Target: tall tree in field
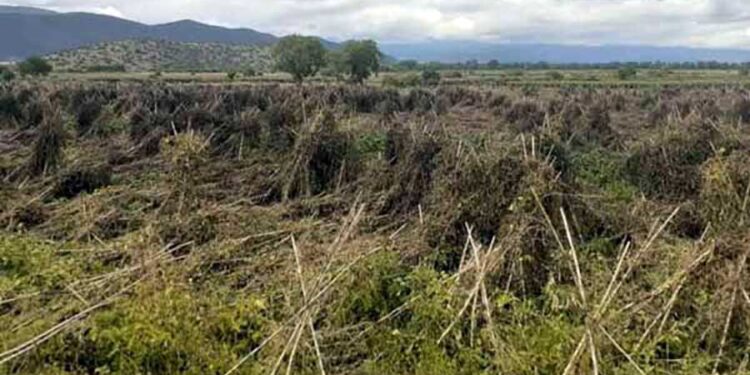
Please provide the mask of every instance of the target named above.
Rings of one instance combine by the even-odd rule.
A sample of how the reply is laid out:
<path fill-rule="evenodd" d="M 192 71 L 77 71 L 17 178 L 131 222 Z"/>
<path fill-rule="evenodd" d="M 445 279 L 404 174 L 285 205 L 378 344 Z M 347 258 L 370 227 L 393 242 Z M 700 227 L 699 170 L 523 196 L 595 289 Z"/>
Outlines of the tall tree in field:
<path fill-rule="evenodd" d="M 315 75 L 325 63 L 326 50 L 318 38 L 293 35 L 282 38 L 274 48 L 273 53 L 275 60 L 277 69 L 291 74 L 296 82 L 301 83 L 306 78 Z"/>
<path fill-rule="evenodd" d="M 360 41 L 348 41 L 342 47 L 340 52 L 340 59 L 339 63 L 353 82 L 357 83 L 361 83 L 379 70 L 380 66 L 380 57 L 381 55 L 376 42 L 372 40 L 362 40 Z"/>

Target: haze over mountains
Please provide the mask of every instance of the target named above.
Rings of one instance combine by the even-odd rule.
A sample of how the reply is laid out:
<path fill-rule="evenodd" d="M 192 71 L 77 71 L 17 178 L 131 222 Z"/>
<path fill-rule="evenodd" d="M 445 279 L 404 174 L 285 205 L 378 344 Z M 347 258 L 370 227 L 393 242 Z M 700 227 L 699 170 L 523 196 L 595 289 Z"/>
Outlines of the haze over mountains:
<path fill-rule="evenodd" d="M 59 13 L 43 9 L 26 7 L 0 6 L 0 61 L 18 60 L 34 55 L 44 55 L 105 42 L 139 39 L 149 39 L 173 42 L 206 43 L 220 43 L 263 47 L 272 45 L 278 40 L 277 36 L 247 28 L 233 29 L 186 20 L 156 25 L 149 25 L 106 15 L 87 13 Z M 620 61 L 652 61 L 675 62 L 703 61 L 740 62 L 750 61 L 750 50 L 620 45 L 591 46 L 551 44 L 527 44 L 519 43 L 507 44 L 467 41 L 430 40 L 421 42 L 403 43 L 381 43 L 382 52 L 398 59 L 412 59 L 421 61 L 457 62 L 475 59 L 481 61 L 495 59 L 506 63 L 529 62 L 570 63 L 602 63 Z M 334 43 L 326 41 L 328 47 L 335 47 Z"/>

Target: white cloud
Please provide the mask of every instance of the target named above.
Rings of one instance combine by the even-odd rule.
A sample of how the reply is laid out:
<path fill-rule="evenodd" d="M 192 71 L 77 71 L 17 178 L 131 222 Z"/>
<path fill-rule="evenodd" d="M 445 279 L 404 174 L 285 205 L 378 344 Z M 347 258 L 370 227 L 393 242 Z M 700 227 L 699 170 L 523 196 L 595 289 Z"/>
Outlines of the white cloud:
<path fill-rule="evenodd" d="M 301 33 L 314 34 L 338 40 L 356 37 L 370 37 L 385 41 L 401 41 L 433 38 L 605 44 L 619 43 L 636 44 L 709 46 L 718 47 L 750 47 L 750 7 L 747 0 L 252 0 L 159 0 L 16 0 L 17 5 L 41 6 L 63 11 L 90 11 L 118 16 L 148 23 L 161 23 L 187 18 L 228 26 L 253 28 L 277 34 Z"/>

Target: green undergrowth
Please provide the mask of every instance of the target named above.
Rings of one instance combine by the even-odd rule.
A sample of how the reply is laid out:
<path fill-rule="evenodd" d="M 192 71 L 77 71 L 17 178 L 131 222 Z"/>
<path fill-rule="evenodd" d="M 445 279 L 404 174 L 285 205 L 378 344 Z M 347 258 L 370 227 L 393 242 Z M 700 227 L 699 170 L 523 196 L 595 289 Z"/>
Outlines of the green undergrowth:
<path fill-rule="evenodd" d="M 626 202 L 631 200 L 637 196 L 638 189 L 629 182 L 627 178 L 626 165 L 627 160 L 625 156 L 614 152 L 601 149 L 594 149 L 587 152 L 579 153 L 573 156 L 572 164 L 575 168 L 574 174 L 577 183 L 581 184 L 585 188 L 593 189 L 602 193 L 608 198 Z"/>

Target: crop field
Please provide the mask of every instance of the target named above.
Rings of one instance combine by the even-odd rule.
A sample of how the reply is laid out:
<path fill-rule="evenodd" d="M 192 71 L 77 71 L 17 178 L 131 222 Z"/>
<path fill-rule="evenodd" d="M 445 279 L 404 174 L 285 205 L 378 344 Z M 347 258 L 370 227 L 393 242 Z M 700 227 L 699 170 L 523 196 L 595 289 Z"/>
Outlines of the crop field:
<path fill-rule="evenodd" d="M 693 70 L 641 69 L 634 78 L 625 80 L 618 78 L 616 69 L 543 70 L 516 70 L 512 69 L 484 70 L 440 70 L 441 84 L 448 86 L 456 86 L 492 88 L 528 86 L 551 87 L 636 88 L 643 87 L 650 88 L 673 87 L 750 87 L 750 76 L 738 74 L 737 70 L 722 69 L 703 70 L 697 69 Z M 247 76 L 240 74 L 230 80 L 225 72 L 201 72 L 167 71 L 163 72 L 145 71 L 121 72 L 93 72 L 87 73 L 62 71 L 54 73 L 53 79 L 57 81 L 70 82 L 144 82 L 249 84 L 266 83 L 292 83 L 291 78 L 288 74 L 276 72 Z M 368 82 L 372 85 L 399 88 L 418 86 L 420 74 L 414 71 L 380 72 Z M 336 84 L 335 78 L 331 77 L 315 76 L 309 80 L 318 84 Z"/>
<path fill-rule="evenodd" d="M 133 74 L 137 79 L 84 78 L 72 75 L 0 87 L 0 374 L 750 374 L 750 93 L 735 72 L 675 72 L 669 77 L 651 77 L 647 71 L 629 85 L 619 83 L 606 72 L 566 72 L 554 82 L 595 82 L 599 85 L 553 84 L 545 71 L 495 79 L 478 74 L 447 77 L 438 87 L 390 87 L 384 73 L 368 86 L 318 82 L 297 86 L 252 79 L 229 83 L 218 73 L 199 82 L 183 83 Z"/>

